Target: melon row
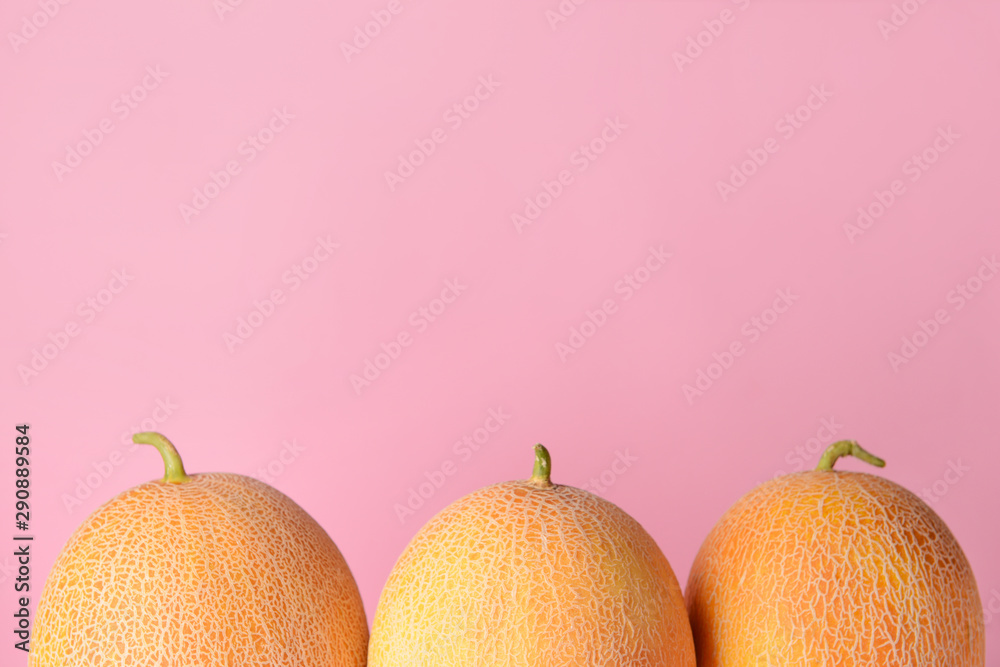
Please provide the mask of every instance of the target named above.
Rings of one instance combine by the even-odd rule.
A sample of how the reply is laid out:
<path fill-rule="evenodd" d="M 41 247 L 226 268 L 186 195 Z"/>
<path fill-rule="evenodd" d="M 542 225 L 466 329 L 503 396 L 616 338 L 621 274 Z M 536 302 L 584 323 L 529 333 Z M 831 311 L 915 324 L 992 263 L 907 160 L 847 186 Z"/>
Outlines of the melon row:
<path fill-rule="evenodd" d="M 72 535 L 49 574 L 36 614 L 29 667 L 710 667 L 984 667 L 985 659 L 983 614 L 973 573 L 958 543 L 942 520 L 917 496 L 878 475 L 833 470 L 837 459 L 850 455 L 880 467 L 885 463 L 850 440 L 831 444 L 816 470 L 781 476 L 752 490 L 725 513 L 698 551 L 684 595 L 664 553 L 640 524 L 619 507 L 587 491 L 553 482 L 550 452 L 537 444 L 531 478 L 483 487 L 446 507 L 418 531 L 393 567 L 379 600 L 370 637 L 360 594 L 347 563 L 324 529 L 290 498 L 254 478 L 222 473 L 188 475 L 174 445 L 159 433 L 138 433 L 133 440 L 159 449 L 165 468 L 164 478 L 125 491 L 94 512 Z"/>

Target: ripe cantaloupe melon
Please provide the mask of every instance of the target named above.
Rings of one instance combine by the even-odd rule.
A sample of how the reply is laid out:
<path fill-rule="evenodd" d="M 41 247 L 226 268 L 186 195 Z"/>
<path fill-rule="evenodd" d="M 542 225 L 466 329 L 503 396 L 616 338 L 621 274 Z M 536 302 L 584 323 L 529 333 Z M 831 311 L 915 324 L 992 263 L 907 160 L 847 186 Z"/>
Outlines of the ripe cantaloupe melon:
<path fill-rule="evenodd" d="M 840 441 L 829 446 L 816 470 L 786 475 L 760 485 L 737 502 L 716 525 L 700 549 L 690 574 L 686 595 L 700 667 L 982 667 L 985 663 L 984 621 L 979 596 L 972 570 L 956 539 L 935 512 L 913 493 L 877 475 L 832 471 L 836 458 L 850 454 L 880 467 L 885 464 L 852 441 Z"/>
<path fill-rule="evenodd" d="M 165 479 L 146 483 L 122 493 L 95 511 L 71 537 L 48 576 L 35 618 L 35 635 L 29 656 L 29 667 L 279 667 L 364 667 L 369 630 L 357 585 L 342 555 L 324 530 L 292 500 L 261 481 L 235 474 L 186 474 L 173 445 L 158 433 L 135 434 L 134 442 L 155 445 L 166 463 Z"/>
<path fill-rule="evenodd" d="M 639 523 L 612 503 L 581 489 L 550 483 L 550 455 L 538 444 L 534 476 L 530 480 L 501 483 L 477 491 L 446 507 L 416 534 L 392 570 L 377 607 L 369 650 L 369 667 L 517 667 L 695 667 L 694 649 L 681 591 L 665 556 Z"/>

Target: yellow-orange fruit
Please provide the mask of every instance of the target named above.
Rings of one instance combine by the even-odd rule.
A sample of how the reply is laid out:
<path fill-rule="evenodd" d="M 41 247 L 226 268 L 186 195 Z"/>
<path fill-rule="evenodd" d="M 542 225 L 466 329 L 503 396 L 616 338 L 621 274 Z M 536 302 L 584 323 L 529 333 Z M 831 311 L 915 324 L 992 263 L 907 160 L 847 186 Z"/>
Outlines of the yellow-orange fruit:
<path fill-rule="evenodd" d="M 538 445 L 535 475 L 530 480 L 502 483 L 476 491 L 445 508 L 417 533 L 393 568 L 377 607 L 369 650 L 369 667 L 518 667 L 695 667 L 694 649 L 681 591 L 665 556 L 640 524 L 618 507 L 584 490 L 550 483 L 548 453 Z"/>
<path fill-rule="evenodd" d="M 700 667 L 828 666 L 833 667 L 981 667 L 986 663 L 983 615 L 975 579 L 965 555 L 944 522 L 920 498 L 900 486 L 874 474 L 832 471 L 835 458 L 849 453 L 881 467 L 884 463 L 849 440 L 832 444 L 817 470 L 781 476 L 754 489 L 729 509 L 705 540 L 691 570 L 686 596 Z"/>
<path fill-rule="evenodd" d="M 124 492 L 95 511 L 71 537 L 48 576 L 35 619 L 35 634 L 29 657 L 29 667 L 332 667 L 363 667 L 366 661 L 367 623 L 357 585 L 339 550 L 321 527 L 291 499 L 261 481 L 235 474 L 186 475 L 173 447 L 159 434 L 137 434 L 136 441 L 157 445 L 167 464 L 167 477 Z"/>

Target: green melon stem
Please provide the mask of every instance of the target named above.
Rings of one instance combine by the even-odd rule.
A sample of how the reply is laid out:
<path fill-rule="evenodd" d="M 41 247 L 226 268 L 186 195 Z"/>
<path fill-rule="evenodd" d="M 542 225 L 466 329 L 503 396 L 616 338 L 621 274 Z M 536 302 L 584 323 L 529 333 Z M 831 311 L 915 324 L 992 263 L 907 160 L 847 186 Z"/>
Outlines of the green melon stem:
<path fill-rule="evenodd" d="M 186 474 L 181 458 L 173 444 L 164 435 L 154 432 L 140 432 L 133 435 L 133 442 L 140 444 L 146 444 L 154 446 L 160 453 L 164 461 L 165 471 L 163 482 L 168 483 L 181 483 L 189 481 L 191 477 Z"/>
<path fill-rule="evenodd" d="M 862 448 L 856 441 L 845 440 L 832 443 L 826 450 L 821 458 L 816 470 L 821 471 L 832 471 L 835 463 L 840 458 L 846 456 L 852 456 L 872 465 L 879 467 L 885 467 L 885 461 Z"/>
<path fill-rule="evenodd" d="M 553 486 L 550 478 L 551 474 L 551 458 L 547 449 L 541 444 L 536 444 L 534 449 L 535 453 L 535 462 L 532 476 L 529 481 L 534 485 L 540 488 L 549 488 Z"/>

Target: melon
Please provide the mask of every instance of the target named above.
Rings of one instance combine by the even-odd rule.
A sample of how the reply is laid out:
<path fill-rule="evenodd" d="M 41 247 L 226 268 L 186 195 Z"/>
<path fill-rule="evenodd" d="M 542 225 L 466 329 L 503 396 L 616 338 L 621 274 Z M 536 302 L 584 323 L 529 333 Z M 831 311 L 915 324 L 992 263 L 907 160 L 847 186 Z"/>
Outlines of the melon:
<path fill-rule="evenodd" d="M 685 593 L 700 667 L 982 667 L 985 663 L 984 621 L 975 578 L 960 545 L 940 517 L 916 495 L 878 475 L 832 470 L 837 459 L 849 454 L 881 468 L 885 463 L 852 441 L 839 441 L 827 448 L 816 470 L 780 476 L 755 488 L 728 510 L 706 538 L 691 569 Z"/>
<path fill-rule="evenodd" d="M 133 441 L 157 447 L 167 468 L 164 478 L 129 489 L 93 512 L 69 539 L 46 581 L 35 618 L 35 632 L 28 661 L 29 667 L 256 667 L 293 665 L 297 667 L 364 666 L 369 631 L 357 585 L 341 553 L 320 525 L 286 495 L 255 479 L 237 474 L 187 474 L 174 446 L 159 433 L 138 433 Z"/>
<path fill-rule="evenodd" d="M 534 474 L 529 480 L 495 484 L 461 498 L 434 516 L 413 538 L 392 569 L 376 609 L 368 658 L 370 667 L 530 667 L 695 667 L 694 647 L 681 591 L 670 565 L 656 543 L 635 519 L 613 504 L 587 491 L 550 482 L 551 460 L 545 447 L 537 444 Z"/>

